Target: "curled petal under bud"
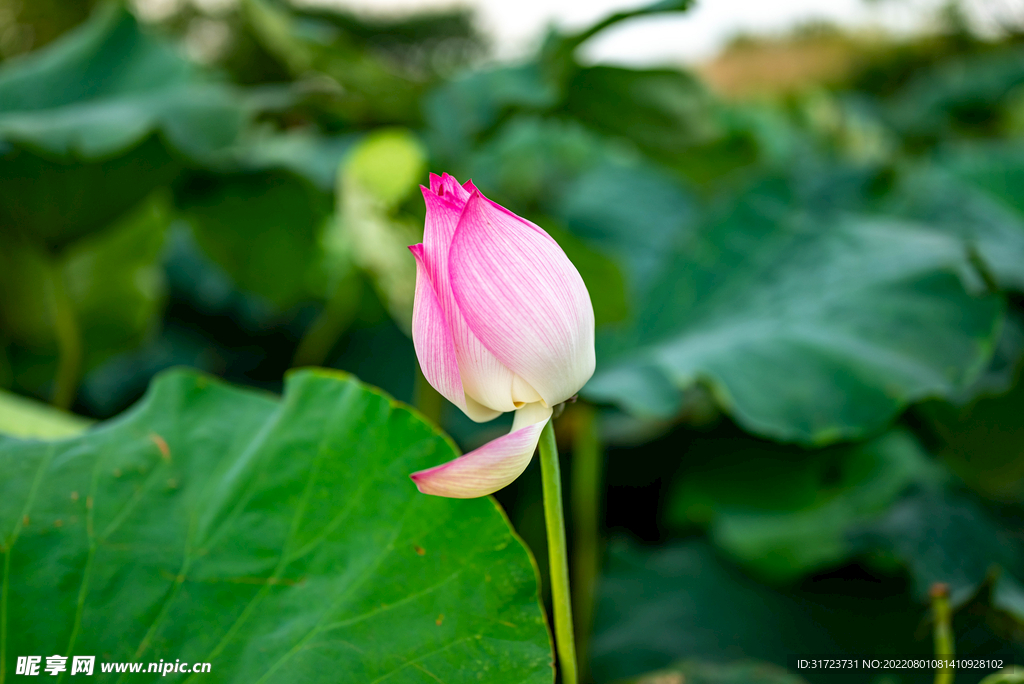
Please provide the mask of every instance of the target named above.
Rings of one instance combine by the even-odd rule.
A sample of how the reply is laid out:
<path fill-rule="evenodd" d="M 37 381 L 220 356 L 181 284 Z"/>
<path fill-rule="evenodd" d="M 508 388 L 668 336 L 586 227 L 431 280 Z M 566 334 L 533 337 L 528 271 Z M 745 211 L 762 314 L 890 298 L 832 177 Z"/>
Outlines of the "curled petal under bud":
<path fill-rule="evenodd" d="M 488 495 L 508 485 L 524 471 L 535 452 L 541 432 L 552 414 L 552 409 L 539 403 L 525 405 L 516 411 L 515 419 L 510 433 L 491 441 L 475 450 L 449 462 L 432 468 L 414 473 L 410 477 L 422 493 L 453 498 L 473 498 Z"/>

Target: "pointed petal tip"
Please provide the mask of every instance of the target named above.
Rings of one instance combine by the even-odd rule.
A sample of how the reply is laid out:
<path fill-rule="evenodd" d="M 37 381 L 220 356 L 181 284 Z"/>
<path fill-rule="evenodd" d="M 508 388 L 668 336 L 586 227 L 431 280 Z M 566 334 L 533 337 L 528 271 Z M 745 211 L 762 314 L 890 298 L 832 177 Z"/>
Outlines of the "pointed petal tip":
<path fill-rule="evenodd" d="M 418 259 L 423 257 L 424 244 L 420 243 L 408 246 L 409 251 Z"/>
<path fill-rule="evenodd" d="M 408 475 L 420 493 L 447 498 L 456 498 L 465 499 L 487 496 L 501 487 L 488 491 L 482 490 L 463 491 L 452 487 L 450 482 L 445 482 L 444 470 L 456 461 L 454 461 L 431 468 Z"/>

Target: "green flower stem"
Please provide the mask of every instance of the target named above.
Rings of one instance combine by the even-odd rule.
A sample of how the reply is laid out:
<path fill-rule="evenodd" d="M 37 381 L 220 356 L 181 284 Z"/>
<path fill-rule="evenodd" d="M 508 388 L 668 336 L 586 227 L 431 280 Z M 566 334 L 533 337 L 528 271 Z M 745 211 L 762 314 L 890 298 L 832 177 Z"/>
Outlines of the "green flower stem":
<path fill-rule="evenodd" d="M 576 405 L 573 417 L 575 430 L 570 491 L 574 541 L 573 548 L 573 604 L 575 608 L 575 632 L 581 678 L 587 680 L 588 647 L 593 615 L 596 580 L 600 561 L 599 521 L 601 500 L 602 449 L 598 432 L 598 424 L 594 408 L 585 402 Z"/>
<path fill-rule="evenodd" d="M 552 605 L 553 605 L 555 639 L 562 684 L 578 684 L 577 668 L 573 630 L 566 541 L 561 488 L 560 470 L 552 420 L 550 419 L 543 429 L 539 444 L 540 460 L 542 476 L 544 505 L 548 543 Z"/>
<path fill-rule="evenodd" d="M 70 410 L 75 398 L 81 371 L 83 352 L 80 329 L 66 283 L 62 264 L 56 261 L 47 261 L 46 267 L 47 298 L 58 351 L 58 362 L 51 402 L 55 407 L 65 410 Z"/>
<path fill-rule="evenodd" d="M 936 657 L 942 659 L 952 659 L 955 655 L 953 634 L 951 624 L 951 612 L 949 604 L 949 592 L 947 584 L 937 583 L 930 588 L 934 625 L 934 644 Z M 942 666 L 936 670 L 934 684 L 953 684 L 955 671 L 952 667 Z"/>

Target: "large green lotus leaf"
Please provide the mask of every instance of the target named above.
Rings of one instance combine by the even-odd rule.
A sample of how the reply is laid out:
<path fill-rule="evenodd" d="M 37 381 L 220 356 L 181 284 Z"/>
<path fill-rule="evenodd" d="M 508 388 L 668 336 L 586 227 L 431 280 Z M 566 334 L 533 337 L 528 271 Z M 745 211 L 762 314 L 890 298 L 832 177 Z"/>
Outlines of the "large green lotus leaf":
<path fill-rule="evenodd" d="M 196 240 L 206 254 L 226 271 L 240 289 L 260 295 L 276 308 L 283 309 L 318 294 L 321 251 L 319 242 L 322 229 L 331 212 L 331 196 L 300 175 L 281 169 L 269 169 L 226 173 L 196 172 L 176 187 L 176 203 L 192 227 Z"/>
<path fill-rule="evenodd" d="M 617 403 L 639 416 L 668 417 L 679 409 L 680 392 L 698 381 L 707 385 L 720 405 L 748 430 L 781 440 L 821 443 L 863 435 L 881 427 L 909 402 L 925 396 L 948 396 L 972 380 L 990 357 L 1004 308 L 999 296 L 971 293 L 964 285 L 977 285 L 962 242 L 923 227 L 880 217 L 808 212 L 788 183 L 765 180 L 685 239 L 664 275 L 645 297 L 645 306 L 632 325 L 599 340 L 600 367 L 583 394 L 595 400 Z"/>
<path fill-rule="evenodd" d="M 492 499 L 453 500 L 420 495 L 407 473 L 455 457 L 453 444 L 408 409 L 348 376 L 313 370 L 290 375 L 283 398 L 232 388 L 205 376 L 179 370 L 160 377 L 135 409 L 78 437 L 51 443 L 0 438 L 0 463 L 3 470 L 0 521 L 4 533 L 5 651 L 10 654 L 92 654 L 100 661 L 156 662 L 161 659 L 212 663 L 212 672 L 197 678 L 217 682 L 478 682 L 552 682 L 552 658 L 531 558 Z"/>
<path fill-rule="evenodd" d="M 1014 200 L 1014 170 L 999 160 L 975 152 L 948 159 L 938 168 L 909 173 L 880 204 L 880 211 L 922 222 L 933 228 L 963 240 L 979 261 L 981 266 L 997 287 L 1024 292 L 1024 213 L 1024 191 Z M 988 161 L 988 169 L 977 169 Z M 1006 180 L 1006 184 L 992 177 L 987 174 Z M 963 167 L 978 165 L 968 171 Z M 1024 165 L 1017 172 L 1024 171 Z"/>
<path fill-rule="evenodd" d="M 140 31 L 134 17 L 117 3 L 102 6 L 88 23 L 55 43 L 0 70 L 0 138 L 56 155 L 90 159 L 106 157 L 132 146 L 157 130 L 178 150 L 198 155 L 233 141 L 244 116 L 241 105 L 226 86 L 203 80 L 201 73 L 171 46 Z"/>
<path fill-rule="evenodd" d="M 864 655 L 884 653 L 930 653 L 930 639 L 915 637 L 915 631 L 925 614 L 925 606 L 915 606 L 906 595 L 877 580 L 823 579 L 803 585 L 800 589 L 780 590 L 757 583 L 720 558 L 700 539 L 647 548 L 616 542 L 611 545 L 599 590 L 591 652 L 594 681 L 603 683 L 663 668 L 684 658 L 720 662 L 754 659 L 785 667 L 789 658 L 799 654 Z M 864 672 L 822 674 L 803 670 L 800 674 L 816 684 L 864 683 Z"/>
<path fill-rule="evenodd" d="M 5 64 L 0 73 L 0 173 L 5 179 L 0 195 L 0 226 L 13 226 L 55 251 L 78 237 L 108 225 L 154 189 L 169 182 L 180 170 L 183 159 L 201 159 L 233 142 L 247 117 L 246 107 L 228 86 L 203 80 L 200 73 L 169 45 L 142 32 L 133 17 L 116 2 L 103 5 L 88 23 L 37 53 Z"/>
<path fill-rule="evenodd" d="M 699 441 L 687 451 L 687 466 L 678 477 L 666 511 L 669 521 L 678 525 L 708 524 L 712 541 L 741 564 L 763 577 L 776 581 L 794 580 L 813 571 L 847 563 L 860 549 L 848 542 L 847 532 L 881 517 L 903 492 L 913 485 L 933 485 L 942 480 L 941 472 L 909 433 L 894 431 L 867 442 L 851 446 L 836 446 L 813 452 L 748 439 Z"/>

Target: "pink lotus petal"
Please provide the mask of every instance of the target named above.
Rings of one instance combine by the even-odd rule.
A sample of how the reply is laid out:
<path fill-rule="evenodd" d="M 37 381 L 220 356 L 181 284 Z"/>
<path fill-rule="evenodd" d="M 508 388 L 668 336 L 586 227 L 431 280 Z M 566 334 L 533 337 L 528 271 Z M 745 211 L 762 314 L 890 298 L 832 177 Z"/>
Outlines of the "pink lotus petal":
<path fill-rule="evenodd" d="M 459 371 L 453 339 L 436 294 L 424 256 L 423 244 L 419 244 L 409 247 L 416 260 L 417 272 L 412 321 L 412 333 L 415 351 L 425 378 L 437 391 L 454 404 L 467 411 L 465 396 Z"/>
<path fill-rule="evenodd" d="M 548 240 L 561 250 L 557 243 L 549 234 L 536 224 L 515 214 L 503 206 L 485 197 L 477 191 L 481 198 L 491 205 L 492 208 L 502 213 L 506 214 L 508 218 L 514 221 L 519 222 L 528 226 Z"/>
<path fill-rule="evenodd" d="M 434 173 L 429 173 L 429 188 L 432 193 L 437 193 L 442 183 L 442 177 Z"/>
<path fill-rule="evenodd" d="M 595 365 L 593 308 L 586 288 L 578 272 L 557 244 L 538 228 L 474 193 L 464 208 L 449 250 L 449 276 L 452 291 L 459 310 L 472 333 L 500 362 L 532 387 L 550 407 L 566 400 L 579 391 L 593 373 Z"/>
<path fill-rule="evenodd" d="M 435 260 L 442 255 L 446 255 L 464 205 L 455 202 L 452 198 L 439 196 L 431 190 L 421 186 L 426 208 L 426 214 L 424 228 L 424 246 L 427 263 L 436 269 Z M 444 265 L 446 271 L 448 266 Z"/>
<path fill-rule="evenodd" d="M 452 335 L 464 390 L 467 395 L 492 411 L 502 412 L 514 410 L 518 404 L 512 399 L 512 385 L 513 373 L 496 359 L 474 335 L 458 310 L 449 282 L 448 254 L 462 208 L 451 196 L 442 197 L 422 187 L 426 210 L 423 255 L 439 304 Z M 474 420 L 484 420 L 479 412 L 467 413 Z M 437 182 L 455 182 L 449 175 Z"/>
<path fill-rule="evenodd" d="M 535 452 L 541 432 L 552 413 L 552 409 L 538 404 L 529 404 L 518 410 L 510 433 L 491 441 L 471 452 L 442 465 L 414 473 L 410 477 L 422 493 L 453 498 L 473 498 L 488 495 L 508 485 L 524 471 Z"/>
<path fill-rule="evenodd" d="M 435 191 L 439 196 L 450 199 L 462 204 L 470 197 L 470 192 L 463 188 L 454 177 L 444 172 L 441 177 L 439 186 Z"/>

